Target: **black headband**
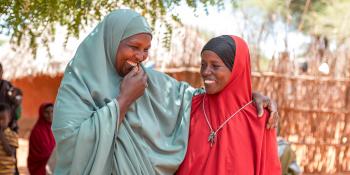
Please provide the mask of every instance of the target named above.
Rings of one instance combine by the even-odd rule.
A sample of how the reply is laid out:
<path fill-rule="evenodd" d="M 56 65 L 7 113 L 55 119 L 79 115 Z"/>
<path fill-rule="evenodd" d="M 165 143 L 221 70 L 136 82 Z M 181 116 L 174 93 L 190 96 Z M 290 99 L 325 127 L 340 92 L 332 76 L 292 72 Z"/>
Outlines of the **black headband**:
<path fill-rule="evenodd" d="M 235 57 L 236 50 L 236 46 L 234 40 L 228 35 L 224 35 L 210 39 L 206 45 L 203 48 L 201 52 L 201 53 L 206 50 L 209 50 L 215 52 L 221 59 L 228 68 L 232 71 L 233 66 Z"/>

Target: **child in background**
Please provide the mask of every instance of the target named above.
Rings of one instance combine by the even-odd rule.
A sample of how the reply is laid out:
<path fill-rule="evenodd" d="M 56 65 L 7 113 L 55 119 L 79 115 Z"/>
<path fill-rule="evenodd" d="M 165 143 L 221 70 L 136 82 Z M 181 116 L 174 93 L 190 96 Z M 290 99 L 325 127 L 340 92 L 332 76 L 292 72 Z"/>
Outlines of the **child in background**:
<path fill-rule="evenodd" d="M 0 103 L 0 174 L 3 175 L 13 175 L 15 172 L 16 161 L 15 152 L 18 147 L 18 135 L 8 127 L 9 123 L 11 110 L 10 107 L 6 104 Z"/>

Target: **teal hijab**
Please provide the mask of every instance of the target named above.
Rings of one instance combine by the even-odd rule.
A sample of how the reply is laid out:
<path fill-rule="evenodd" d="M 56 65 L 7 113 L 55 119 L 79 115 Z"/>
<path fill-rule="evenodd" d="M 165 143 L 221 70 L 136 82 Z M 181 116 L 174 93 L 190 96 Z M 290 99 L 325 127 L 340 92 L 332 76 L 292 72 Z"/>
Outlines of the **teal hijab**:
<path fill-rule="evenodd" d="M 118 124 L 119 114 L 119 106 L 116 98 L 119 93 L 122 79 L 114 69 L 116 51 L 121 40 L 139 33 L 151 33 L 151 29 L 143 17 L 131 10 L 116 10 L 107 15 L 85 39 L 78 48 L 75 55 L 66 68 L 54 108 L 54 118 L 52 128 L 56 141 L 58 158 L 55 173 L 60 175 L 71 174 L 77 175 L 86 174 L 107 175 L 111 174 L 124 175 L 138 175 L 173 174 L 181 163 L 186 152 L 188 138 L 191 101 L 196 90 L 185 83 L 179 82 L 162 73 L 144 68 L 148 76 L 148 86 L 143 96 L 131 105 L 122 123 Z"/>

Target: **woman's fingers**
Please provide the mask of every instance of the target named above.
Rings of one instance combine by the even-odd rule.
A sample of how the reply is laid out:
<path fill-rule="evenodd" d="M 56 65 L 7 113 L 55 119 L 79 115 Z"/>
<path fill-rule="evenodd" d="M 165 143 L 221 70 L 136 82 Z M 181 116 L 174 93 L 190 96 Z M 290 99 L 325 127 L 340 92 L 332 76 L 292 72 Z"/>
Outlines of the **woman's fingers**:
<path fill-rule="evenodd" d="M 125 75 L 124 79 L 127 78 L 129 78 L 135 76 L 137 73 L 138 75 L 138 71 L 139 72 L 137 67 L 136 66 L 134 67 L 133 68 L 130 72 Z"/>
<path fill-rule="evenodd" d="M 262 117 L 264 113 L 264 108 L 266 108 L 269 110 L 270 114 L 270 116 L 267 122 L 266 127 L 267 129 L 276 128 L 277 128 L 279 120 L 279 117 L 277 109 L 277 105 L 275 101 L 269 99 L 271 98 L 264 96 L 260 95 L 256 95 L 254 101 L 255 102 L 258 114 L 258 117 Z"/>
<path fill-rule="evenodd" d="M 270 101 L 268 108 L 270 111 L 270 117 L 267 124 L 267 128 L 269 129 L 273 128 L 277 128 L 279 120 L 279 115 L 277 110 L 277 106 L 276 102 L 272 101 L 271 103 Z"/>
<path fill-rule="evenodd" d="M 257 97 L 254 99 L 254 101 L 257 109 L 258 115 L 258 117 L 262 117 L 264 112 L 262 99 Z"/>

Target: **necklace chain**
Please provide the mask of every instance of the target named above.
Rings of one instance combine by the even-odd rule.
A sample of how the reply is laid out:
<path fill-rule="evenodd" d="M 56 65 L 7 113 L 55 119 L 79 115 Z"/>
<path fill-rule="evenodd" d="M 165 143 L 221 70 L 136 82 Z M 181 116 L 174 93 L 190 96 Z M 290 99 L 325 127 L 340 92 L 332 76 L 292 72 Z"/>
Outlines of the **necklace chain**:
<path fill-rule="evenodd" d="M 209 141 L 212 147 L 215 142 L 215 138 L 219 130 L 223 128 L 228 122 L 231 119 L 238 113 L 247 106 L 253 102 L 254 101 L 251 101 L 246 104 L 225 120 L 214 132 L 214 130 L 211 125 L 208 119 L 205 109 L 204 104 L 206 95 L 205 97 L 204 95 L 202 103 L 202 108 L 205 118 L 210 130 L 210 133 L 208 139 L 208 143 Z"/>

